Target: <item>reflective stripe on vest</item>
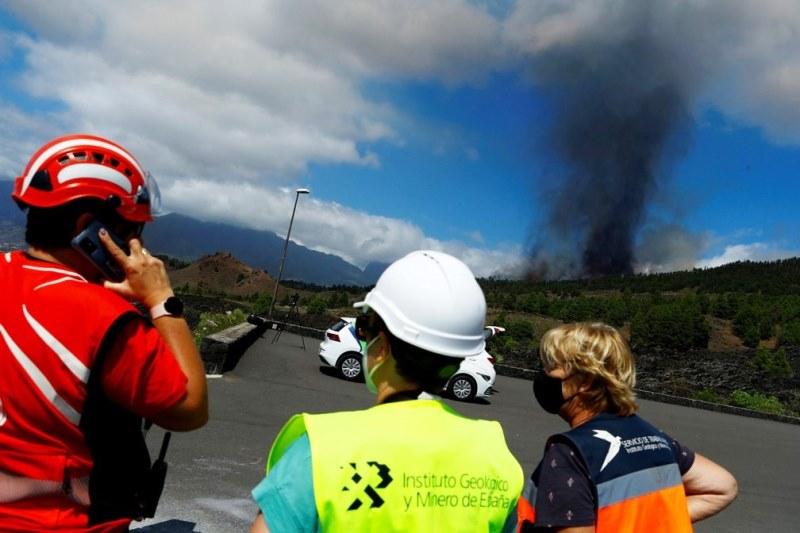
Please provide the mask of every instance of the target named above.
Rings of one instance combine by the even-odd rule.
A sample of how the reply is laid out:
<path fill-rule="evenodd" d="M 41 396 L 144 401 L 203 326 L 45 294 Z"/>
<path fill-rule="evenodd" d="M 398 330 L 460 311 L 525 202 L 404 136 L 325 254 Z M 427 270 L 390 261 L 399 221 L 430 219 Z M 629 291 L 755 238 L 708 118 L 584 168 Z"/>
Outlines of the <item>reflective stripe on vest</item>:
<path fill-rule="evenodd" d="M 75 425 L 79 423 L 81 414 L 62 398 L 56 390 L 49 379 L 45 375 L 33 362 L 17 344 L 4 327 L 0 323 L 0 336 L 9 350 L 44 398 L 51 403 L 56 410 L 70 422 Z"/>
<path fill-rule="evenodd" d="M 276 440 L 267 462 L 269 470 L 298 436 L 307 431 L 311 448 L 313 480 L 316 505 L 322 531 L 501 531 L 509 514 L 513 512 L 522 489 L 522 469 L 508 449 L 500 425 L 496 422 L 465 418 L 441 402 L 433 400 L 413 400 L 380 405 L 367 410 L 319 415 L 298 415 L 290 420 Z"/>
<path fill-rule="evenodd" d="M 32 479 L 10 475 L 0 471 L 0 503 L 9 503 L 27 498 L 51 495 L 62 495 L 70 498 L 80 505 L 88 506 L 90 502 L 88 485 L 90 481 L 88 477 L 70 479 L 68 482 Z"/>

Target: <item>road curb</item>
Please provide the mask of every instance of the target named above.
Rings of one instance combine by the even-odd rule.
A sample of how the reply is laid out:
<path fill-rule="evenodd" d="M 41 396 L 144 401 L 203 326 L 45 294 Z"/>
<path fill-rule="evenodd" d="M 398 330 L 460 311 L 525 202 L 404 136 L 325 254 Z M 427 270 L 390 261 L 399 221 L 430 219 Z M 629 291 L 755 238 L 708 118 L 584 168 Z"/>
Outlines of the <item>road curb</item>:
<path fill-rule="evenodd" d="M 639 398 L 718 412 L 768 420 L 791 424 L 800 425 L 800 418 L 787 415 L 772 414 L 739 407 L 661 393 L 636 388 L 635 392 Z M 529 369 L 498 363 L 495 367 L 496 372 L 500 375 L 532 380 L 535 372 Z"/>

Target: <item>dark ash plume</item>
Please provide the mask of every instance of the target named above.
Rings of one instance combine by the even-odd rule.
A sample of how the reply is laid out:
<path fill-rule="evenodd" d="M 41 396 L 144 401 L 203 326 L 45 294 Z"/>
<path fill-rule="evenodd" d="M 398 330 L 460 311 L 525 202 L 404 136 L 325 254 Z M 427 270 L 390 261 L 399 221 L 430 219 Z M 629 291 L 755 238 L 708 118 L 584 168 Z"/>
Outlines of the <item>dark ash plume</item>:
<path fill-rule="evenodd" d="M 642 8 L 629 34 L 607 39 L 594 36 L 549 50 L 534 59 L 533 72 L 538 84 L 552 96 L 555 110 L 545 149 L 551 159 L 553 176 L 547 176 L 541 204 L 547 206 L 548 212 L 544 233 L 535 235 L 531 276 L 550 278 L 631 274 L 636 263 L 635 244 L 638 232 L 644 222 L 649 201 L 668 174 L 669 163 L 682 151 L 690 124 L 689 105 L 693 84 L 691 58 L 679 55 L 681 47 L 673 48 L 663 38 L 664 32 L 655 32 L 646 8 Z"/>

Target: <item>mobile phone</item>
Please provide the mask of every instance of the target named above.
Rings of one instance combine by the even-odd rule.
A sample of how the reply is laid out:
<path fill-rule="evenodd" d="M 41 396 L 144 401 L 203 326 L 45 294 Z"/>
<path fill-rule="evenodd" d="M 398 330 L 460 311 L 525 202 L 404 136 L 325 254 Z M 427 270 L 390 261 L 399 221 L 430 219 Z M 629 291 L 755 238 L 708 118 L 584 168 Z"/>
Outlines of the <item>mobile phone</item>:
<path fill-rule="evenodd" d="M 105 227 L 98 220 L 93 220 L 85 229 L 72 239 L 71 246 L 82 255 L 100 271 L 104 277 L 112 281 L 122 281 L 125 277 L 124 272 L 114 259 L 108 252 L 100 240 L 98 232 Z M 109 231 L 106 230 L 116 244 L 124 250 L 128 251 L 128 245 L 121 239 Z"/>

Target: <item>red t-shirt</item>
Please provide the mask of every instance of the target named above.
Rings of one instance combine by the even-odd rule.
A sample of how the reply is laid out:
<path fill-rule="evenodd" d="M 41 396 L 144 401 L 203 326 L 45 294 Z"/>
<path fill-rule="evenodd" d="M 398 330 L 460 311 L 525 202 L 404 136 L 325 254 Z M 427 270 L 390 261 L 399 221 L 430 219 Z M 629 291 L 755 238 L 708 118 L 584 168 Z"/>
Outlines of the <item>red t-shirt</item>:
<path fill-rule="evenodd" d="M 0 254 L 0 367 L 0 399 L 3 403 L 0 417 L 0 484 L 3 476 L 58 482 L 69 472 L 78 477 L 88 475 L 92 460 L 78 425 L 86 395 L 86 383 L 102 340 L 108 334 L 113 318 L 135 310 L 118 296 L 86 280 L 66 267 L 33 259 L 20 252 Z M 155 329 L 143 319 L 134 318 L 115 332 L 103 366 L 102 383 L 109 398 L 141 417 L 150 418 L 172 407 L 185 397 L 187 380 L 171 351 Z M 125 530 L 130 520 L 121 520 L 88 528 L 88 507 L 57 493 L 57 489 L 41 496 L 31 496 L 0 503 L 0 531 L 65 531 L 91 533 Z"/>
<path fill-rule="evenodd" d="M 143 418 L 150 418 L 175 405 L 185 397 L 187 381 L 174 356 L 157 331 L 143 320 L 135 320 L 127 323 L 120 331 L 106 359 L 103 370 L 103 380 L 104 389 L 111 399 Z"/>

